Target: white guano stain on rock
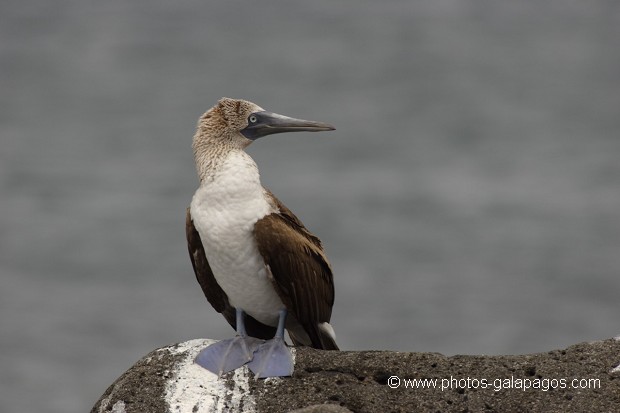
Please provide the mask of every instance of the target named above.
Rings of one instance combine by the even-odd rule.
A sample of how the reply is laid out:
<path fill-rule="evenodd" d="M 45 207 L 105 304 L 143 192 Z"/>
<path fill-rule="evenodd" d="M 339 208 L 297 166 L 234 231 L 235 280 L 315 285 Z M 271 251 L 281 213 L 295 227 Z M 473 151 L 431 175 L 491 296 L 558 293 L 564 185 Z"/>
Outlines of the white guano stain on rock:
<path fill-rule="evenodd" d="M 244 366 L 234 371 L 232 379 L 226 379 L 227 375 L 221 378 L 205 369 L 194 363 L 194 359 L 200 351 L 216 341 L 205 339 L 194 339 L 172 347 L 162 348 L 174 354 L 183 354 L 184 358 L 177 363 L 176 367 L 166 385 L 165 398 L 171 412 L 176 413 L 207 413 L 229 411 L 249 413 L 256 412 L 256 402 L 254 397 L 250 392 L 250 370 Z"/>
<path fill-rule="evenodd" d="M 116 383 L 112 392 L 110 392 L 110 396 L 103 399 L 100 404 L 98 411 L 98 413 L 103 413 L 107 412 L 114 413 L 125 413 L 125 403 L 119 400 L 112 406 L 112 410 L 107 410 L 109 405 L 111 401 L 112 396 L 115 392 L 117 388 Z"/>
<path fill-rule="evenodd" d="M 111 413 L 126 413 L 125 406 L 125 402 L 118 400 L 112 407 Z"/>

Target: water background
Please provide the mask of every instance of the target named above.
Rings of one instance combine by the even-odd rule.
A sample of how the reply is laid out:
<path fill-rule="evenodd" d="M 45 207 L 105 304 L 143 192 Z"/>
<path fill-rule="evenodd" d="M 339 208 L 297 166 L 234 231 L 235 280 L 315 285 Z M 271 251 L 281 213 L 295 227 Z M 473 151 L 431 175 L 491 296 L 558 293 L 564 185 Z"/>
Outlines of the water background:
<path fill-rule="evenodd" d="M 190 145 L 197 118 L 222 96 L 246 98 L 274 112 L 332 123 L 338 128 L 334 133 L 280 135 L 262 139 L 249 149 L 261 169 L 263 181 L 322 239 L 334 268 L 337 296 L 332 320 L 342 349 L 384 349 L 469 354 L 501 354 L 542 352 L 582 341 L 609 338 L 620 333 L 620 6 L 617 1 L 485 1 L 479 0 L 375 1 L 249 2 L 153 1 L 3 0 L 0 10 L 0 411 L 53 413 L 88 411 L 107 386 L 143 355 L 159 346 L 199 337 L 224 338 L 234 333 L 205 300 L 192 272 L 184 239 L 185 210 L 197 185 Z"/>

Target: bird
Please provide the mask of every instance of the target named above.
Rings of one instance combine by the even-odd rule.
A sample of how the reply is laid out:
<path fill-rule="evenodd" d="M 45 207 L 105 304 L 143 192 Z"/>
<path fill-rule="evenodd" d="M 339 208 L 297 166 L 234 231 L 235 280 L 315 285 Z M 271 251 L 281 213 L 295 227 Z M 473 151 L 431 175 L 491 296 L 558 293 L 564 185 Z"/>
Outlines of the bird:
<path fill-rule="evenodd" d="M 257 164 L 244 150 L 258 138 L 277 133 L 332 131 L 334 127 L 326 123 L 297 119 L 267 111 L 250 101 L 223 97 L 199 118 L 192 144 L 199 184 L 186 211 L 186 235 L 191 262 L 197 279 L 208 301 L 237 332 L 234 338 L 218 341 L 199 352 L 196 363 L 219 376 L 247 364 L 257 378 L 291 376 L 295 364 L 283 337 L 285 328 L 294 345 L 327 350 L 339 350 L 330 321 L 334 299 L 334 286 L 332 269 L 321 243 L 284 204 L 262 185 Z"/>

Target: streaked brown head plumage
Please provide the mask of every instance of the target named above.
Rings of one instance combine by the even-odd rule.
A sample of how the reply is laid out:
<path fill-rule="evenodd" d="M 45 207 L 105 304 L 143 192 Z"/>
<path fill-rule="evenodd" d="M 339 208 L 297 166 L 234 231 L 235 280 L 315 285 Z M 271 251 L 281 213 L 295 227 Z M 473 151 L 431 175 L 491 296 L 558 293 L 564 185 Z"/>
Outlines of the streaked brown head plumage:
<path fill-rule="evenodd" d="M 243 136 L 240 131 L 248 126 L 248 118 L 252 112 L 264 111 L 260 106 L 248 101 L 223 97 L 211 108 L 199 118 L 196 132 L 194 136 L 192 145 L 198 174 L 202 181 L 208 175 L 210 169 L 214 168 L 218 161 L 225 153 L 235 149 L 242 149 L 248 146 L 253 141 Z"/>
<path fill-rule="evenodd" d="M 264 136 L 281 133 L 305 131 L 309 132 L 330 131 L 336 128 L 326 123 L 293 118 L 275 113 L 266 111 L 254 103 L 241 99 L 221 98 L 218 103 L 201 116 L 198 122 L 198 127 L 193 142 L 194 153 L 199 175 L 203 181 L 209 169 L 213 170 L 219 161 L 223 159 L 226 153 L 237 150 L 242 150 L 255 140 Z"/>
<path fill-rule="evenodd" d="M 233 99 L 224 97 L 219 100 L 217 104 L 211 108 L 201 116 L 198 122 L 198 129 L 194 139 L 194 145 L 203 141 L 210 140 L 213 144 L 217 141 L 227 141 L 230 143 L 236 142 L 242 147 L 246 146 L 251 142 L 238 133 L 248 126 L 248 119 L 251 113 L 263 111 L 261 107 L 251 102 L 240 99 Z"/>

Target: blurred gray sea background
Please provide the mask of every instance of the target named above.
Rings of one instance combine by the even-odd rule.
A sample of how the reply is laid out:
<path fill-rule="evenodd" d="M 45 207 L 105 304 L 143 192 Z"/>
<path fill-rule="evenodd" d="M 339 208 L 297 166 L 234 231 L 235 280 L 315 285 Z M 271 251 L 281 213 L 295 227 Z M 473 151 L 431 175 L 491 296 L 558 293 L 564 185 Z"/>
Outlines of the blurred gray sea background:
<path fill-rule="evenodd" d="M 0 366 L 0 412 L 87 412 L 104 390 L 135 361 L 156 347 L 199 337 L 227 338 L 234 332 L 206 301 L 192 273 L 184 238 L 185 210 L 197 185 L 190 145 L 197 118 L 222 96 L 246 98 L 273 112 L 335 124 L 334 133 L 277 135 L 259 140 L 249 150 L 261 169 L 263 180 L 323 241 L 334 268 L 337 294 L 332 321 L 343 350 L 380 349 L 470 354 L 503 354 L 541 352 L 580 342 L 612 337 L 620 332 L 620 3 L 616 1 L 484 1 L 480 0 L 259 2 L 4 0 L 0 6 Z"/>

